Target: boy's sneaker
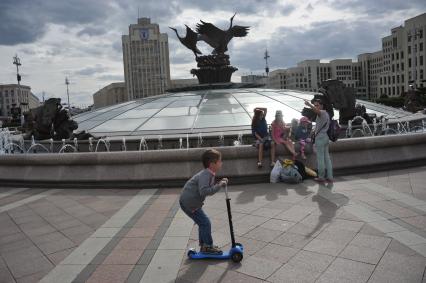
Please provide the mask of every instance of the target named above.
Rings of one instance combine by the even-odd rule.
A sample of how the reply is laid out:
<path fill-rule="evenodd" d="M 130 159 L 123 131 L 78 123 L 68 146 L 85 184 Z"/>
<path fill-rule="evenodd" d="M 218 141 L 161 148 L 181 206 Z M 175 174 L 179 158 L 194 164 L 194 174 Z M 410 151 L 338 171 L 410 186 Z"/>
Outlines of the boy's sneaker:
<path fill-rule="evenodd" d="M 223 253 L 221 249 L 217 246 L 203 246 L 200 248 L 200 252 L 203 253 L 210 254 L 221 255 Z"/>

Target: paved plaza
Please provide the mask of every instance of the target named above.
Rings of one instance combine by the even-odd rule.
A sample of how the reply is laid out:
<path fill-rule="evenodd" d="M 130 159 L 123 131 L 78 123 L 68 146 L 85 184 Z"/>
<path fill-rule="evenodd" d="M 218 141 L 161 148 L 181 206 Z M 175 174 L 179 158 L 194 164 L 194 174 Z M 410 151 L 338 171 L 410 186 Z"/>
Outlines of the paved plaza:
<path fill-rule="evenodd" d="M 197 247 L 198 231 L 189 218 L 180 210 L 177 202 L 180 189 L 52 189 L 0 188 L 0 282 L 103 282 L 246 282 L 426 282 L 426 166 L 401 170 L 339 177 L 333 186 L 316 184 L 310 179 L 299 185 L 271 184 L 229 185 L 236 237 L 245 247 L 244 258 L 241 263 L 215 260 L 188 260 L 186 255 L 187 247 Z M 211 219 L 215 243 L 227 250 L 230 244 L 224 192 L 220 192 L 206 200 L 205 209 Z"/>

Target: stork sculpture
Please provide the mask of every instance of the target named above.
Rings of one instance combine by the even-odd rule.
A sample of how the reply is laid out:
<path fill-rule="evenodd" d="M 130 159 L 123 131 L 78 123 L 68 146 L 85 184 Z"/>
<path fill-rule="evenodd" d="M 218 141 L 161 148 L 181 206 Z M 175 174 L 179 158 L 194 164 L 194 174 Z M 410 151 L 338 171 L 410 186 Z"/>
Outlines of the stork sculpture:
<path fill-rule="evenodd" d="M 230 65 L 229 57 L 230 56 L 224 53 L 228 50 L 227 46 L 233 37 L 243 37 L 248 34 L 249 26 L 243 26 L 233 25 L 233 21 L 236 13 L 230 18 L 230 24 L 227 30 L 220 29 L 211 23 L 205 22 L 201 20 L 196 26 L 196 32 L 186 25 L 186 36 L 181 38 L 175 28 L 170 27 L 176 34 L 180 42 L 194 53 L 198 69 L 192 69 L 191 74 L 196 75 L 200 84 L 205 84 L 229 82 L 233 73 L 238 69 Z M 212 54 L 202 56 L 202 52 L 197 47 L 197 41 L 204 41 L 213 48 Z"/>
<path fill-rule="evenodd" d="M 248 33 L 249 27 L 245 26 L 239 26 L 237 25 L 233 26 L 233 20 L 236 14 L 234 14 L 230 19 L 230 25 L 228 29 L 224 30 L 218 28 L 214 25 L 210 23 L 205 22 L 201 20 L 201 24 L 197 24 L 197 31 L 199 35 L 199 40 L 203 40 L 212 47 L 214 48 L 212 54 L 224 54 L 228 50 L 227 46 L 233 37 L 245 37 Z"/>
<path fill-rule="evenodd" d="M 198 55 L 203 53 L 198 49 L 196 45 L 198 40 L 198 36 L 196 32 L 194 32 L 191 28 L 186 25 L 186 35 L 184 38 L 179 36 L 179 35 L 176 29 L 172 27 L 168 27 L 171 29 L 175 32 L 179 40 L 184 46 L 193 51 L 193 52 L 196 58 Z"/>

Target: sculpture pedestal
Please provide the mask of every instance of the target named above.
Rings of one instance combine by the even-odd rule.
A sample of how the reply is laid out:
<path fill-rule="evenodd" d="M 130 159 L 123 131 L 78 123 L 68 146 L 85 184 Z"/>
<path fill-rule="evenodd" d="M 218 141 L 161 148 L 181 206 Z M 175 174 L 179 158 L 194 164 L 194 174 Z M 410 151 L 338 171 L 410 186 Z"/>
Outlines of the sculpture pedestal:
<path fill-rule="evenodd" d="M 224 54 L 219 54 L 217 55 L 200 56 L 196 58 L 197 64 L 198 69 L 192 69 L 190 74 L 196 75 L 200 84 L 225 83 L 230 82 L 233 71 L 234 72 L 238 69 L 230 65 L 229 56 Z"/>

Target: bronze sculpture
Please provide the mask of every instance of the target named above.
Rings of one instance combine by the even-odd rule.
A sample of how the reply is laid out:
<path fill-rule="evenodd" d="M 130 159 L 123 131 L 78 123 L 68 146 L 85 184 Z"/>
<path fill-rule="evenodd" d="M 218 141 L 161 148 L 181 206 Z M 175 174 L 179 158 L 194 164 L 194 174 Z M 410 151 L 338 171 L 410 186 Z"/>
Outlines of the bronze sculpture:
<path fill-rule="evenodd" d="M 234 72 L 238 69 L 230 65 L 229 56 L 224 52 L 228 51 L 227 45 L 231 41 L 233 37 L 243 37 L 247 35 L 249 28 L 248 26 L 233 26 L 233 20 L 236 14 L 234 14 L 230 19 L 230 27 L 226 30 L 220 29 L 210 23 L 205 22 L 201 20 L 201 23 L 197 24 L 197 32 L 195 32 L 186 25 L 186 37 L 180 37 L 176 29 L 171 27 L 170 28 L 174 30 L 180 42 L 194 53 L 198 69 L 192 69 L 191 74 L 196 75 L 200 84 L 225 83 L 230 82 L 233 71 Z M 212 54 L 208 55 L 200 56 L 202 54 L 196 45 L 200 40 L 205 42 L 213 48 Z"/>
<path fill-rule="evenodd" d="M 176 29 L 171 27 L 168 28 L 172 29 L 175 32 L 179 40 L 184 46 L 193 51 L 193 52 L 196 58 L 197 57 L 199 56 L 196 54 L 202 54 L 202 52 L 198 49 L 196 45 L 198 40 L 198 34 L 186 25 L 186 35 L 184 38 L 179 36 L 179 35 Z"/>
<path fill-rule="evenodd" d="M 315 94 L 312 101 L 318 99 L 322 101 L 324 105 L 324 108 L 328 113 L 331 119 L 334 115 L 334 109 L 339 110 L 339 123 L 346 125 L 349 120 L 353 119 L 356 115 L 356 110 L 355 106 L 356 102 L 354 90 L 353 88 L 345 86 L 343 82 L 338 80 L 330 79 L 321 83 L 319 87 L 319 94 Z M 316 114 L 308 108 L 303 108 L 302 115 L 307 117 L 311 120 L 315 120 Z"/>
<path fill-rule="evenodd" d="M 234 14 L 230 20 L 230 25 L 228 30 L 222 30 L 210 23 L 205 22 L 201 20 L 201 24 L 197 24 L 197 31 L 199 35 L 199 40 L 203 40 L 212 47 L 214 48 L 212 54 L 224 54 L 228 50 L 227 46 L 230 41 L 233 37 L 243 37 L 247 35 L 249 27 L 245 26 L 239 26 L 237 25 L 233 26 L 233 19 L 236 14 Z"/>
<path fill-rule="evenodd" d="M 30 110 L 27 114 L 26 121 L 26 127 L 28 130 L 25 136 L 26 140 L 33 136 L 36 140 L 40 140 L 52 138 L 55 140 L 67 139 L 71 137 L 74 130 L 78 128 L 77 122 L 71 119 L 67 110 L 63 109 L 62 107 L 60 98 L 51 98 L 45 101 L 44 105 L 38 107 Z"/>

